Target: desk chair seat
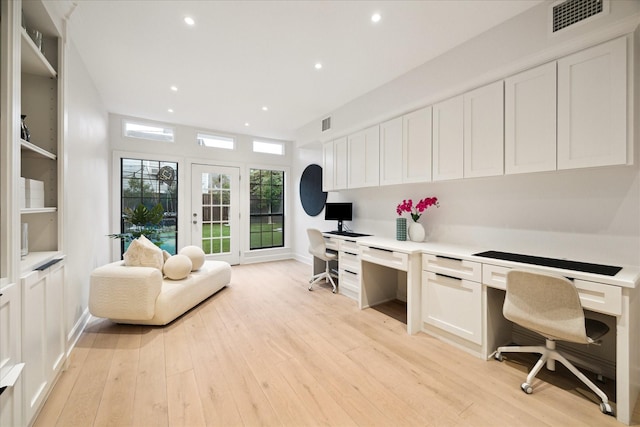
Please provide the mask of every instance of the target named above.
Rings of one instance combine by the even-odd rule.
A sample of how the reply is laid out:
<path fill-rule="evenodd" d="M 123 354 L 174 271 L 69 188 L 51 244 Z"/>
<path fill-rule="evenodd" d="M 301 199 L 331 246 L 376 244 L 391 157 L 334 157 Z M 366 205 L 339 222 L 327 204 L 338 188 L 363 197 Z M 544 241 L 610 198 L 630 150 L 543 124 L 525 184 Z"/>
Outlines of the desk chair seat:
<path fill-rule="evenodd" d="M 528 375 L 525 383 L 520 387 L 527 394 L 533 393 L 532 381 L 545 364 L 550 371 L 555 370 L 555 360 L 559 361 L 593 391 L 602 401 L 600 408 L 602 412 L 608 415 L 615 415 L 605 393 L 556 350 L 556 340 L 587 344 L 598 344 L 598 340 L 609 331 L 608 326 L 602 322 L 585 318 L 577 290 L 571 281 L 563 277 L 520 270 L 512 270 L 507 273 L 507 288 L 503 311 L 504 318 L 546 337 L 546 346 L 512 346 L 498 347 L 494 358 L 501 361 L 503 352 L 538 353 L 542 355 Z"/>
<path fill-rule="evenodd" d="M 337 288 L 333 278 L 334 275 L 331 271 L 329 262 L 337 260 L 337 254 L 329 252 L 327 252 L 325 240 L 322 232 L 316 229 L 307 229 L 307 232 L 310 244 L 309 249 L 309 253 L 315 257 L 325 261 L 325 271 L 311 277 L 309 281 L 310 285 L 308 289 L 311 291 L 314 284 L 324 280 L 331 284 L 333 288 L 332 292 L 336 293 Z"/>

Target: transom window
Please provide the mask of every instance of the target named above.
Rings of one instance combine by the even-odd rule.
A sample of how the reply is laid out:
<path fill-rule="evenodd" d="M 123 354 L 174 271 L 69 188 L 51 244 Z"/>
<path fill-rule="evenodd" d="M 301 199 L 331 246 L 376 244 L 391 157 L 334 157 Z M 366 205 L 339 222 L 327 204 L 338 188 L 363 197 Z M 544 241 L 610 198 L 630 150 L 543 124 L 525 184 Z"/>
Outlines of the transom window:
<path fill-rule="evenodd" d="M 143 123 L 126 120 L 123 120 L 123 128 L 124 136 L 134 138 L 144 139 L 156 141 L 170 142 L 174 142 L 174 129 L 170 127 L 164 127 L 147 123 Z"/>
<path fill-rule="evenodd" d="M 250 169 L 250 249 L 264 249 L 284 246 L 284 186 L 285 178 L 283 170 Z"/>
<path fill-rule="evenodd" d="M 198 145 L 213 148 L 219 148 L 233 150 L 235 149 L 235 143 L 234 139 L 230 137 L 220 136 L 202 133 L 197 133 L 197 139 Z"/>
<path fill-rule="evenodd" d="M 253 140 L 253 151 L 258 153 L 262 153 L 280 155 L 284 155 L 284 143 L 278 142 L 268 142 Z"/>

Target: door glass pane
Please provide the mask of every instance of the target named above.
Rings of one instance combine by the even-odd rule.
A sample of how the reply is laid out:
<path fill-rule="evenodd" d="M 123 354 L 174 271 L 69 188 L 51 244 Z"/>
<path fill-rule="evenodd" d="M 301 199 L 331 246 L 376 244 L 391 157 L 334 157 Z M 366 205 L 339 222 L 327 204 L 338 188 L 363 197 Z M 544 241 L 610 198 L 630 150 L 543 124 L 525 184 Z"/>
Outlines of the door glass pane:
<path fill-rule="evenodd" d="M 231 178 L 229 175 L 214 173 L 202 173 L 202 248 L 206 254 L 221 254 L 230 252 L 230 239 L 224 237 L 230 236 L 230 228 L 228 224 L 230 197 L 230 186 Z"/>

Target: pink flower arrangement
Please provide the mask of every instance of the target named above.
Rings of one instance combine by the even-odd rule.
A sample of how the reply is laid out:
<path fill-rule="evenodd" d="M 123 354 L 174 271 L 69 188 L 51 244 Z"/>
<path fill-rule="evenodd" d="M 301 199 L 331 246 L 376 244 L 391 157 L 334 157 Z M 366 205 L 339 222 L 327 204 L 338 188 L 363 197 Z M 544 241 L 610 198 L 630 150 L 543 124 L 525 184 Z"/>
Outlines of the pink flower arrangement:
<path fill-rule="evenodd" d="M 420 199 L 414 207 L 412 199 L 405 200 L 397 206 L 396 211 L 400 217 L 404 212 L 409 212 L 414 222 L 418 221 L 422 214 L 428 207 L 433 206 L 439 207 L 438 201 L 437 197 L 428 197 L 421 200 Z"/>

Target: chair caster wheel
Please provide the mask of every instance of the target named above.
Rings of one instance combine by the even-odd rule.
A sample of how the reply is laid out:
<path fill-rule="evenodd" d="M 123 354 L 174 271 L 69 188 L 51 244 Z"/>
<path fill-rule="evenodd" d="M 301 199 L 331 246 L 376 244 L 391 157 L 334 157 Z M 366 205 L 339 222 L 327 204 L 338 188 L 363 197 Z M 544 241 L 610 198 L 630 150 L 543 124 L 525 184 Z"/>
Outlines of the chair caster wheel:
<path fill-rule="evenodd" d="M 336 292 L 336 290 L 333 290 L 332 293 L 335 294 Z"/>
<path fill-rule="evenodd" d="M 309 286 L 308 291 L 312 291 L 312 287 L 310 287 Z"/>
<path fill-rule="evenodd" d="M 527 394 L 532 394 L 533 390 L 532 386 L 529 384 L 525 382 L 526 383 L 522 383 L 520 387 L 521 387 L 522 391 L 526 393 Z"/>
<path fill-rule="evenodd" d="M 500 362 L 504 361 L 503 360 L 503 357 L 501 353 L 495 353 L 494 355 L 494 359 Z"/>
<path fill-rule="evenodd" d="M 607 415 L 611 416 L 615 416 L 615 415 L 609 403 L 604 403 L 604 402 L 600 404 L 600 408 L 601 412 Z"/>

